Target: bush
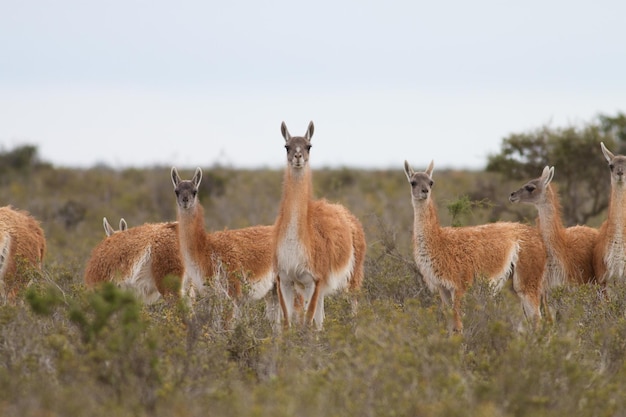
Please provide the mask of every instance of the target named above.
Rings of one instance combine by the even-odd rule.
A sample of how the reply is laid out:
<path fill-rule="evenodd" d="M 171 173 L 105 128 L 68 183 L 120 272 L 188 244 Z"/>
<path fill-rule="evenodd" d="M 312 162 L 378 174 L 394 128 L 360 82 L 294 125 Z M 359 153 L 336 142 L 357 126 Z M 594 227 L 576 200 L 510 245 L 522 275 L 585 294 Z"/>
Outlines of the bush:
<path fill-rule="evenodd" d="M 87 291 L 82 284 L 82 270 L 93 246 L 103 238 L 102 216 L 127 218 L 132 226 L 145 221 L 166 221 L 167 199 L 176 212 L 169 170 L 119 172 L 100 168 L 80 171 L 58 170 L 46 179 L 55 185 L 47 188 L 37 176 L 0 187 L 0 196 L 24 209 L 34 202 L 47 236 L 49 251 L 42 276 L 34 277 L 17 304 L 0 306 L 0 416 L 66 415 L 79 416 L 287 416 L 352 415 L 505 416 L 620 415 L 626 407 L 622 389 L 626 384 L 626 288 L 616 287 L 606 299 L 592 285 L 553 291 L 550 300 L 555 319 L 534 329 L 526 324 L 518 297 L 506 289 L 494 296 L 486 284 L 478 282 L 464 296 L 464 334 L 450 336 L 438 296 L 425 288 L 414 265 L 410 243 L 412 216 L 408 185 L 401 170 L 385 172 L 342 171 L 337 183 L 323 177 L 316 191 L 323 197 L 328 191 L 357 214 L 365 228 L 368 242 L 365 277 L 356 316 L 351 314 L 349 299 L 344 293 L 326 297 L 324 330 L 295 327 L 276 332 L 266 319 L 263 301 L 243 301 L 233 327 L 224 327 L 224 314 L 231 304 L 211 294 L 193 304 L 193 317 L 185 305 L 163 301 L 144 307 L 132 295 L 112 286 Z M 210 228 L 238 227 L 256 222 L 271 223 L 277 207 L 281 181 L 279 172 L 216 170 L 216 185 L 221 177 L 240 188 L 227 187 L 203 200 Z M 446 211 L 446 203 L 464 195 L 468 186 L 480 180 L 480 173 L 439 172 L 436 193 L 444 225 L 460 218 Z M 80 194 L 86 217 L 69 231 L 54 217 L 55 210 Z M 460 212 L 463 222 L 481 221 L 482 207 L 469 214 Z M 139 207 L 132 205 L 139 196 L 153 196 Z M 37 190 L 35 200 L 32 193 L 11 194 L 13 190 Z M 462 177 L 464 182 L 447 180 Z"/>

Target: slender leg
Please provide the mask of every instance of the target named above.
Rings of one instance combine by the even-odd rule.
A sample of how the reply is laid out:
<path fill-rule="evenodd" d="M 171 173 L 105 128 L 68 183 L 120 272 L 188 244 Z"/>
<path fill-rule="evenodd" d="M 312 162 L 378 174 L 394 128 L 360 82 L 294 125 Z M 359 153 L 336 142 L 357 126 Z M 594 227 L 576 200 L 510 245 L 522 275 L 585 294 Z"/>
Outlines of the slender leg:
<path fill-rule="evenodd" d="M 553 323 L 554 321 L 553 313 L 550 308 L 549 301 L 548 292 L 547 290 L 542 293 L 541 298 L 541 307 L 543 308 L 543 312 L 542 317 L 545 316 L 548 323 Z"/>
<path fill-rule="evenodd" d="M 321 286 L 317 285 L 316 287 L 316 291 L 314 294 L 314 299 L 316 296 L 317 300 L 315 310 L 312 318 L 316 325 L 317 330 L 321 330 L 323 327 L 323 323 L 325 315 L 324 310 L 324 295 L 319 288 Z M 312 305 L 314 300 L 312 300 L 310 305 Z"/>
<path fill-rule="evenodd" d="M 304 318 L 306 326 L 312 324 L 313 319 L 317 306 L 318 299 L 319 295 L 319 291 L 318 286 L 316 282 L 312 280 L 308 281 L 303 287 L 304 309 L 305 313 Z"/>
<path fill-rule="evenodd" d="M 441 298 L 444 308 L 450 308 L 452 304 L 452 299 L 450 291 L 446 288 L 441 286 L 437 289 L 439 289 L 440 298 Z"/>
<path fill-rule="evenodd" d="M 522 301 L 522 305 L 525 317 L 532 325 L 535 329 L 537 327 L 540 321 L 541 317 L 541 312 L 540 308 L 541 300 L 541 296 L 537 297 L 530 294 L 520 293 L 519 295 Z"/>
<path fill-rule="evenodd" d="M 350 311 L 352 316 L 356 316 L 358 312 L 358 298 L 357 294 L 353 294 L 350 298 Z"/>
<path fill-rule="evenodd" d="M 444 313 L 448 318 L 449 328 L 452 332 L 461 332 L 463 327 L 460 317 L 460 297 L 452 291 L 442 286 L 439 286 L 439 292 L 443 307 Z M 453 317 L 449 318 L 450 310 L 452 310 L 452 316 Z"/>
<path fill-rule="evenodd" d="M 280 286 L 279 282 L 278 277 L 274 286 L 270 292 L 265 296 L 266 310 L 266 317 L 274 330 L 278 330 L 280 327 L 283 312 L 282 311 L 281 303 L 279 298 Z"/>
<path fill-rule="evenodd" d="M 291 324 L 291 319 L 293 311 L 295 293 L 294 289 L 293 282 L 289 281 L 287 282 L 279 277 L 277 278 L 278 284 L 277 292 L 280 304 L 283 313 L 284 323 L 284 327 L 288 328 Z"/>
<path fill-rule="evenodd" d="M 462 293 L 453 291 L 451 293 L 453 304 L 453 333 L 462 333 L 463 329 L 463 326 L 461 318 L 461 307 Z"/>

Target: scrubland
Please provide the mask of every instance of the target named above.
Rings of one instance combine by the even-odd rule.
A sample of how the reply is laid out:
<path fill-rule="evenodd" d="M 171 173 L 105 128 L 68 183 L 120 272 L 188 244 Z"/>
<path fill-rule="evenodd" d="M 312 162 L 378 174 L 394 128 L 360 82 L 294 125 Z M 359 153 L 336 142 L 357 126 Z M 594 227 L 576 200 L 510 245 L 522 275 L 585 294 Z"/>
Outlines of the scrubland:
<path fill-rule="evenodd" d="M 251 302 L 242 305 L 241 318 L 232 330 L 223 330 L 220 324 L 222 302 L 212 295 L 195 303 L 193 320 L 181 304 L 162 302 L 144 307 L 129 294 L 108 285 L 96 292 L 84 290 L 81 273 L 93 247 L 103 238 L 102 216 L 114 224 L 123 216 L 131 227 L 143 223 L 175 220 L 176 206 L 168 167 L 116 170 L 100 167 L 82 170 L 43 166 L 19 175 L 4 174 L 0 182 L 0 201 L 29 211 L 41 221 L 49 243 L 43 276 L 34 276 L 15 305 L 0 306 L 0 415 L 7 416 L 448 416 L 626 416 L 626 287 L 615 287 L 607 300 L 592 286 L 559 289 L 550 296 L 553 319 L 532 330 L 526 323 L 517 297 L 507 289 L 494 296 L 486 285 L 477 283 L 464 299 L 464 334 L 449 335 L 438 297 L 426 289 L 412 262 L 410 243 L 413 218 L 408 186 L 400 161 L 396 170 L 317 169 L 314 173 L 315 195 L 345 204 L 363 223 L 368 242 L 365 276 L 357 315 L 352 317 L 348 299 L 341 294 L 326 298 L 326 318 L 323 331 L 298 328 L 276 333 L 264 318 L 264 302 Z M 200 191 L 208 228 L 215 230 L 273 223 L 281 193 L 282 171 L 273 170 L 239 170 L 221 167 L 205 167 Z M 496 207 L 500 217 L 533 222 L 536 214 L 530 207 L 508 207 L 507 196 L 519 185 L 485 172 L 436 171 L 434 193 L 442 224 L 477 224 L 491 220 Z M 195 167 L 179 168 L 183 177 L 189 177 Z"/>

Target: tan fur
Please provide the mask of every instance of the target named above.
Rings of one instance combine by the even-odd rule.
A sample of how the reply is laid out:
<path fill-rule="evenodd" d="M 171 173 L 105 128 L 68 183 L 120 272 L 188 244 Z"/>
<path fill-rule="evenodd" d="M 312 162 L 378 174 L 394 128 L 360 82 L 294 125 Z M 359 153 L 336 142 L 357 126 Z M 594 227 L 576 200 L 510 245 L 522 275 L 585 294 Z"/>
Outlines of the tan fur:
<path fill-rule="evenodd" d="M 43 260 L 46 252 L 46 242 L 44 233 L 38 221 L 25 211 L 19 210 L 9 206 L 0 207 L 0 296 L 6 301 L 13 302 L 18 292 L 28 284 L 27 273 L 32 270 L 41 272 Z"/>
<path fill-rule="evenodd" d="M 279 278 L 280 287 L 279 296 L 286 326 L 290 325 L 294 309 L 294 301 L 299 295 L 303 297 L 306 324 L 316 323 L 317 328 L 322 328 L 324 313 L 323 297 L 345 287 L 354 294 L 352 309 L 356 309 L 356 294 L 362 285 L 364 262 L 366 247 L 365 236 L 360 221 L 342 205 L 329 203 L 325 200 L 314 200 L 312 194 L 311 170 L 308 161 L 311 137 L 313 133 L 313 125 L 311 121 L 305 137 L 291 137 L 284 123 L 281 128 L 288 152 L 288 163 L 285 169 L 282 198 L 275 226 L 275 263 Z"/>
<path fill-rule="evenodd" d="M 587 226 L 581 225 L 565 228 L 562 223 L 561 207 L 557 192 L 551 184 L 555 169 L 546 166 L 541 176 L 528 182 L 510 195 L 509 200 L 514 203 L 521 202 L 535 205 L 538 210 L 538 224 L 547 252 L 547 261 L 545 273 L 545 281 L 550 288 L 563 285 L 591 283 L 596 282 L 593 264 L 593 254 L 598 235 L 598 230 Z"/>
<path fill-rule="evenodd" d="M 105 218 L 104 223 L 105 231 L 108 236 L 93 249 L 85 269 L 84 278 L 85 284 L 90 288 L 104 282 L 112 282 L 135 293 L 137 297 L 146 303 L 155 302 L 161 296 L 168 298 L 172 296 L 178 297 L 180 293 L 180 282 L 183 272 L 183 267 L 178 244 L 178 227 L 176 222 L 156 223 L 148 223 L 125 230 L 125 222 L 120 222 L 121 230 L 113 233 Z"/>
<path fill-rule="evenodd" d="M 242 284 L 249 285 L 249 295 L 254 299 L 260 299 L 266 296 L 275 285 L 276 274 L 274 274 L 272 244 L 273 226 L 255 226 L 239 229 L 219 231 L 208 233 L 205 229 L 204 210 L 197 197 L 202 172 L 198 167 L 192 181 L 181 180 L 176 168 L 172 168 L 172 179 L 177 197 L 177 213 L 179 225 L 179 242 L 185 269 L 183 287 L 185 291 L 195 290 L 203 295 L 216 279 L 225 278 L 228 286 L 227 293 L 230 298 L 238 300 L 243 296 Z M 268 297 L 266 314 L 272 322 L 280 319 L 275 317 L 276 301 Z"/>
<path fill-rule="evenodd" d="M 599 228 L 599 235 L 594 250 L 594 264 L 595 274 L 600 284 L 626 283 L 626 173 L 626 156 L 612 154 L 601 142 L 601 149 L 608 163 L 610 171 L 611 188 L 607 218 Z"/>
<path fill-rule="evenodd" d="M 495 290 L 501 289 L 509 278 L 513 278 L 513 288 L 520 298 L 526 317 L 535 324 L 541 317 L 540 307 L 542 287 L 542 276 L 546 258 L 542 240 L 536 228 L 518 223 L 501 222 L 469 227 L 441 227 L 434 202 L 431 196 L 433 162 L 425 172 L 414 172 L 405 160 L 405 173 L 411 186 L 414 211 L 414 223 L 413 244 L 416 263 L 429 289 L 440 294 L 444 307 L 452 307 L 453 317 L 450 324 L 454 331 L 461 332 L 463 327 L 461 319 L 461 299 L 477 278 L 485 278 Z"/>

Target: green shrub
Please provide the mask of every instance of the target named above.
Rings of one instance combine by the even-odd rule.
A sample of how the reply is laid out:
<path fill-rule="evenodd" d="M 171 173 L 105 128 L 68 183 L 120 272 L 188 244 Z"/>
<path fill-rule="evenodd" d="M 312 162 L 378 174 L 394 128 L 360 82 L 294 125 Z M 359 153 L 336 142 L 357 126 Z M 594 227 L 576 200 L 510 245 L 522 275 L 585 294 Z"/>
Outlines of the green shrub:
<path fill-rule="evenodd" d="M 276 331 L 266 319 L 264 301 L 243 300 L 238 306 L 237 318 L 230 327 L 225 319 L 232 303 L 213 291 L 189 304 L 162 300 L 144 307 L 130 294 L 110 285 L 93 291 L 84 289 L 82 271 L 94 245 L 103 238 L 102 217 L 125 217 L 132 227 L 145 221 L 169 221 L 176 211 L 168 168 L 118 171 L 100 168 L 85 170 L 50 170 L 45 178 L 35 175 L 17 179 L 5 177 L 0 187 L 0 197 L 21 208 L 32 209 L 45 228 L 49 250 L 42 276 L 28 278 L 30 285 L 14 305 L 0 305 L 0 415 L 7 416 L 233 416 L 376 416 L 380 415 L 479 416 L 620 416 L 626 408 L 622 387 L 626 386 L 626 287 L 615 286 L 605 298 L 595 286 L 555 289 L 548 299 L 555 319 L 534 329 L 526 323 L 518 297 L 506 288 L 494 295 L 486 284 L 478 281 L 467 293 L 463 303 L 464 334 L 450 335 L 438 295 L 427 291 L 414 264 L 411 247 L 412 213 L 408 187 L 402 169 L 386 171 L 343 170 L 335 180 L 330 169 L 316 186 L 317 195 L 343 202 L 363 223 L 368 243 L 365 276 L 356 316 L 352 314 L 348 295 L 340 293 L 325 298 L 325 328 L 321 331 L 296 326 Z M 256 223 L 272 224 L 281 189 L 281 171 L 241 171 L 216 168 L 213 181 L 220 192 L 204 196 L 208 228 L 239 227 Z M 485 198 L 467 191 L 481 179 L 481 173 L 438 172 L 436 194 L 443 225 L 453 223 L 455 216 L 446 210 L 445 203 L 467 193 L 473 201 Z M 85 209 L 85 218 L 69 231 L 54 213 L 76 195 Z M 470 214 L 455 217 L 469 224 L 485 217 L 480 207 Z M 492 189 L 493 195 L 508 195 L 508 190 Z"/>

